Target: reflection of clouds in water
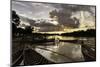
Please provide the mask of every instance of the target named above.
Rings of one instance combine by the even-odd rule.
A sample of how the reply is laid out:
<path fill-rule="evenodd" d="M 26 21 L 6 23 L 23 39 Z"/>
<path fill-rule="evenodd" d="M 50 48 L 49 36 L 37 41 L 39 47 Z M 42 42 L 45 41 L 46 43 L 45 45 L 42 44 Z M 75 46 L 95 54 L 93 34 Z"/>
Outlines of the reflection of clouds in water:
<path fill-rule="evenodd" d="M 57 54 L 58 53 L 53 53 L 53 51 L 50 55 L 50 59 L 51 59 L 56 63 L 68 62 L 72 62 L 70 59 L 65 57 L 65 56 Z"/>
<path fill-rule="evenodd" d="M 81 61 L 81 58 L 83 61 L 83 56 L 81 50 L 81 48 L 82 50 L 81 45 L 77 45 L 79 46 L 75 46 L 73 50 L 72 49 L 73 58 L 77 60 Z M 79 55 L 80 54 L 82 55 Z"/>
<path fill-rule="evenodd" d="M 68 43 L 64 44 L 66 43 L 62 42 L 60 43 L 58 49 L 57 47 L 55 52 L 57 52 L 58 53 L 66 56 L 66 58 L 69 57 L 68 59 L 63 58 L 65 57 L 60 57 L 60 56 L 54 53 L 52 53 L 51 58 L 58 62 L 60 59 L 60 63 L 61 61 L 66 62 L 73 62 L 73 60 L 76 61 L 84 61 L 83 54 L 82 56 L 81 49 L 81 45 L 77 45 Z"/>
<path fill-rule="evenodd" d="M 81 51 L 81 45 L 73 44 L 73 43 L 59 42 L 58 45 L 46 46 L 47 47 L 43 46 L 37 46 L 37 48 L 35 50 L 46 58 L 56 63 L 69 62 L 82 61 L 84 61 L 84 58 Z M 39 49 L 38 47 L 43 48 L 48 50 Z"/>
<path fill-rule="evenodd" d="M 66 42 L 59 42 L 58 45 L 57 44 L 56 46 L 54 42 L 48 42 L 48 43 L 44 43 L 40 45 L 38 46 L 36 46 L 35 50 L 43 56 L 49 60 L 55 62 L 56 63 L 71 62 L 81 61 L 85 61 L 84 57 L 81 51 L 82 49 L 81 45 L 79 44 L 70 43 Z M 89 40 L 90 42 L 90 44 L 87 44 L 95 48 L 95 39 L 93 38 L 86 38 L 80 37 L 79 40 L 82 40 L 86 42 L 86 45 Z M 45 45 L 46 44 L 47 46 L 43 46 L 43 44 Z M 39 47 L 43 49 L 41 49 L 37 48 Z M 68 39 L 65 39 L 68 40 L 69 39 L 70 40 L 67 36 Z"/>

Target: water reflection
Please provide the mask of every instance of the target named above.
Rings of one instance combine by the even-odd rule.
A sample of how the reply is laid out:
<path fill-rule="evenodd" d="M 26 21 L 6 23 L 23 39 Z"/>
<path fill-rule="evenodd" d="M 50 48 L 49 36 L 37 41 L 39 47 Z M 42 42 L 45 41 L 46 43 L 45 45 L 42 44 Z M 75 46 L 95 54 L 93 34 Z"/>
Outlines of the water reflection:
<path fill-rule="evenodd" d="M 59 37 L 63 39 L 64 38 L 67 40 L 70 40 L 70 39 L 73 40 L 77 40 L 75 39 L 80 40 L 81 40 L 88 45 L 89 45 L 89 43 L 91 43 L 93 47 L 94 45 L 95 47 L 95 41 L 94 43 L 95 39 L 93 38 L 84 38 L 86 37 L 82 38 L 83 37 L 78 38 L 70 37 L 72 38 L 68 37 L 68 39 L 67 38 L 67 37 L 56 36 L 55 41 L 54 42 L 42 43 L 37 46 L 36 44 L 35 49 L 35 50 L 43 56 L 49 60 L 55 62 L 55 63 L 70 62 L 81 61 L 85 61 L 84 56 L 82 52 L 82 46 L 81 42 L 79 43 L 73 43 L 67 42 L 63 42 L 59 41 L 62 39 L 59 39 Z M 88 43 L 87 41 L 91 41 Z M 46 44 L 46 46 L 42 46 L 45 45 Z"/>
<path fill-rule="evenodd" d="M 56 52 L 64 56 L 66 58 L 61 57 L 57 54 L 53 53 L 51 54 L 51 58 L 52 58 L 58 62 L 68 62 L 79 61 L 83 61 L 84 60 L 83 56 L 81 52 L 81 45 L 72 44 L 68 43 L 60 42 L 58 48 L 57 47 Z M 60 44 L 61 44 L 61 45 L 60 46 Z"/>
<path fill-rule="evenodd" d="M 58 45 L 50 46 L 45 46 L 47 47 L 44 46 L 37 46 L 35 50 L 41 54 L 48 59 L 52 61 L 57 63 L 66 62 L 80 61 L 84 61 L 84 58 L 81 51 L 81 45 L 74 44 L 70 43 L 59 42 L 59 44 Z M 41 48 L 48 49 L 48 50 L 39 49 Z M 37 47 L 41 47 L 39 48 Z"/>
<path fill-rule="evenodd" d="M 64 36 L 54 35 L 52 36 L 48 36 L 47 39 L 53 39 L 57 38 L 61 40 L 73 40 L 78 39 L 80 38 L 74 37 L 66 36 L 68 37 Z"/>

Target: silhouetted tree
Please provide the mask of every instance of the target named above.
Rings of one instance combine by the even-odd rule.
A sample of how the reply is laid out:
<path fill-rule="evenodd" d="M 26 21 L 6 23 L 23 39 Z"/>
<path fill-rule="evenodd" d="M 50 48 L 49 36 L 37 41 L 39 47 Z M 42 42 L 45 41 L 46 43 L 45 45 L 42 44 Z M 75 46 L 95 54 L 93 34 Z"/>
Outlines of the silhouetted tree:
<path fill-rule="evenodd" d="M 31 34 L 33 29 L 31 26 L 26 26 L 25 30 L 25 34 Z"/>
<path fill-rule="evenodd" d="M 15 11 L 12 11 L 12 21 L 11 19 L 12 25 L 12 31 L 13 35 L 16 35 L 18 31 L 17 32 L 17 27 L 20 23 L 20 19 L 18 15 L 17 15 Z"/>
<path fill-rule="evenodd" d="M 20 23 L 20 19 L 18 15 L 17 15 L 15 11 L 12 11 L 12 20 L 14 24 L 18 26 Z"/>

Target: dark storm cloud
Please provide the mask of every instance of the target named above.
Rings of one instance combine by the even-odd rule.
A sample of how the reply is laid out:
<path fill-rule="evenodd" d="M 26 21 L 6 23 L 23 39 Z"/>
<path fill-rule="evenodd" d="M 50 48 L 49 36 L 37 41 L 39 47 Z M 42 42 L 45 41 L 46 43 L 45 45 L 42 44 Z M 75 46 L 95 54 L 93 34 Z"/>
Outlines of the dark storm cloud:
<path fill-rule="evenodd" d="M 68 27 L 77 28 L 79 25 L 79 20 L 77 19 L 72 19 L 70 18 L 72 14 L 72 12 L 68 10 L 66 11 L 59 11 L 53 10 L 55 11 L 50 12 L 50 16 L 51 18 L 55 18 L 56 15 L 57 20 L 59 23 L 60 24 Z"/>
<path fill-rule="evenodd" d="M 77 28 L 80 26 L 79 19 L 75 18 L 77 19 L 72 19 L 71 17 L 73 12 L 74 13 L 81 11 L 89 11 L 87 12 L 91 13 L 92 17 L 94 15 L 95 17 L 95 12 L 93 11 L 96 11 L 92 9 L 96 9 L 95 8 L 91 6 L 79 5 L 69 5 L 63 4 L 59 4 L 61 9 L 59 11 L 55 10 L 51 11 L 50 13 L 50 17 L 53 18 L 56 16 L 57 18 L 57 20 L 59 23 L 68 27 Z M 55 5 L 55 7 L 56 7 L 56 6 Z"/>

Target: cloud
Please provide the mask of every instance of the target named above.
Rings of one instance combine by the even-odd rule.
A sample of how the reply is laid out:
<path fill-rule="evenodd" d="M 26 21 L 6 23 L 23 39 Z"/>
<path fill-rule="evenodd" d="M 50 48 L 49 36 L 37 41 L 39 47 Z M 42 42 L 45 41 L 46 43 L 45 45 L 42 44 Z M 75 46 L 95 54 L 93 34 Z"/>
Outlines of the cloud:
<path fill-rule="evenodd" d="M 40 20 L 38 23 L 37 20 L 35 20 L 22 16 L 20 16 L 20 18 L 21 22 L 20 27 L 24 27 L 28 25 L 29 27 L 29 25 L 41 28 L 39 30 L 40 32 L 44 32 L 49 31 L 47 32 L 52 31 L 56 31 L 57 29 L 56 30 L 57 24 L 58 23 L 53 23 L 49 21 L 49 22 L 45 20 Z"/>
<path fill-rule="evenodd" d="M 61 6 L 58 9 L 61 8 L 60 10 L 56 10 L 56 9 L 50 12 L 50 16 L 51 18 L 55 18 L 55 15 L 57 17 L 57 20 L 59 22 L 59 24 L 62 24 L 63 25 L 71 28 L 79 28 L 80 27 L 80 18 L 77 18 L 77 17 L 80 17 L 80 11 L 86 12 L 85 13 L 88 12 L 87 15 L 91 14 L 92 17 L 89 17 L 88 19 L 91 19 L 92 22 L 92 19 L 95 19 L 95 18 L 92 18 L 93 16 L 95 16 L 95 7 L 94 6 L 87 6 L 87 5 L 66 5 L 66 4 L 59 4 Z M 79 15 L 77 15 L 77 17 L 74 16 L 74 18 L 76 18 L 76 19 L 74 19 L 70 17 L 76 14 L 76 11 Z M 55 7 L 57 7 L 55 6 Z M 92 19 L 91 18 L 92 18 Z M 85 20 L 85 19 L 84 20 Z M 76 21 L 77 21 L 77 22 Z"/>
<path fill-rule="evenodd" d="M 18 11 L 16 12 L 22 15 L 24 15 L 31 18 L 49 18 L 49 13 L 48 15 L 49 11 L 50 11 L 56 8 L 54 7 L 53 7 L 49 4 L 40 3 L 28 2 L 24 1 L 26 2 L 20 1 L 12 1 L 12 9 L 16 11 Z"/>
<path fill-rule="evenodd" d="M 24 23 L 28 23 L 32 26 L 36 26 L 41 28 L 40 31 L 51 31 L 60 30 L 58 29 L 62 26 L 70 28 L 79 28 L 80 24 L 80 13 L 78 12 L 83 11 L 85 11 L 87 15 L 88 15 L 92 16 L 92 18 L 90 17 L 87 18 L 89 19 L 85 18 L 90 21 L 90 19 L 92 23 L 93 19 L 95 19 L 93 16 L 95 16 L 95 8 L 94 6 L 76 5 L 63 4 L 47 3 L 41 3 L 31 2 L 23 1 L 25 2 L 21 1 L 12 1 L 12 9 L 16 11 L 21 17 L 21 21 Z M 45 22 L 41 22 L 41 20 L 38 24 L 37 22 L 37 19 L 51 19 L 55 21 Z M 70 17 L 74 16 L 73 17 L 73 18 Z M 55 18 L 56 16 L 56 20 Z M 35 17 L 35 21 L 34 19 Z"/>
<path fill-rule="evenodd" d="M 54 10 L 55 11 L 50 12 L 50 16 L 51 14 L 52 18 L 56 18 L 54 17 L 56 16 L 58 23 L 65 26 L 73 28 L 77 28 L 79 25 L 79 20 L 77 18 L 73 19 L 69 17 L 71 17 L 71 13 L 66 13 L 62 11 L 58 11 Z"/>
<path fill-rule="evenodd" d="M 21 21 L 21 24 L 30 25 L 32 26 L 36 24 L 35 23 L 36 21 L 32 19 L 22 16 L 19 16 Z"/>
<path fill-rule="evenodd" d="M 48 22 L 44 20 L 42 20 L 44 21 L 40 20 L 40 23 L 35 23 L 35 26 L 42 27 L 51 27 L 56 26 L 56 24 Z"/>

